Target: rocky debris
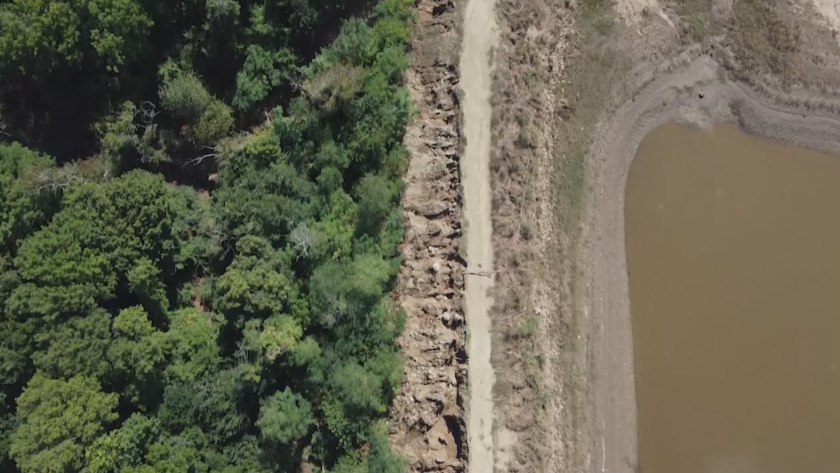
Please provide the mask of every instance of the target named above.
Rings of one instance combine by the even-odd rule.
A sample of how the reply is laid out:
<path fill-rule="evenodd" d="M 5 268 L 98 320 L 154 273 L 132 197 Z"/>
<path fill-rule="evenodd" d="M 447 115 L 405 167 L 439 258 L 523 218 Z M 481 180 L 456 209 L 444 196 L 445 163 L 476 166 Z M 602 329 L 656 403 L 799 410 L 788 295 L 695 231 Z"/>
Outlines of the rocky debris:
<path fill-rule="evenodd" d="M 461 149 L 458 100 L 456 93 L 461 10 L 454 0 L 418 0 L 410 67 L 406 74 L 406 83 L 418 113 L 413 124 L 408 128 L 404 142 L 409 154 L 409 162 L 403 199 L 405 232 L 402 248 L 403 264 L 400 270 L 396 296 L 407 315 L 405 330 L 398 341 L 404 355 L 404 380 L 393 404 L 390 435 L 392 445 L 410 461 L 409 472 L 433 472 L 460 473 L 466 471 L 467 450 L 464 415 L 464 399 L 467 379 L 464 318 L 462 304 L 464 281 L 463 259 L 458 254 L 461 226 L 459 157 Z"/>

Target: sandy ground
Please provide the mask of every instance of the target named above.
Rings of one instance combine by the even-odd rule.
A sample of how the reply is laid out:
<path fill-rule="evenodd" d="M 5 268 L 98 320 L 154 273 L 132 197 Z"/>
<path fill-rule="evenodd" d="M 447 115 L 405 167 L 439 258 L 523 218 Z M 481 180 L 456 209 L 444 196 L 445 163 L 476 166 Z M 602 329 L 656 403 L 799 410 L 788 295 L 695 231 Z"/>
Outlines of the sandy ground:
<path fill-rule="evenodd" d="M 593 361 L 593 404 L 590 472 L 626 473 L 637 472 L 635 409 L 635 386 L 633 376 L 633 351 L 624 236 L 624 204 L 626 179 L 638 145 L 648 132 L 664 123 L 677 123 L 708 127 L 721 122 L 737 122 L 748 132 L 784 143 L 840 153 L 840 116 L 793 105 L 790 98 L 767 92 L 760 94 L 740 83 L 726 80 L 717 62 L 708 55 L 686 53 L 680 58 L 683 65 L 673 65 L 671 71 L 654 79 L 599 128 L 591 157 L 591 190 L 583 256 L 584 270 L 583 312 L 587 318 Z"/>
<path fill-rule="evenodd" d="M 615 4 L 615 9 L 623 20 L 629 24 L 634 24 L 640 21 L 645 12 L 656 14 L 673 26 L 670 19 L 667 17 L 656 0 L 617 0 Z"/>
<path fill-rule="evenodd" d="M 840 32 L 840 0 L 812 0 L 815 8 L 828 22 L 834 30 Z M 838 34 L 836 38 L 840 44 L 840 34 Z"/>
<path fill-rule="evenodd" d="M 498 34 L 495 19 L 494 0 L 469 0 L 464 15 L 463 38 L 460 66 L 461 79 L 460 86 L 464 94 L 462 105 L 463 117 L 463 129 L 466 145 L 461 162 L 464 201 L 463 214 L 467 246 L 467 274 L 465 284 L 465 313 L 468 333 L 469 381 L 469 397 L 467 411 L 467 426 L 469 451 L 469 473 L 489 473 L 494 471 L 493 425 L 494 413 L 493 388 L 495 377 L 491 361 L 491 321 L 488 312 L 493 303 L 489 293 L 493 285 L 493 268 L 490 171 L 490 138 L 492 67 L 490 55 Z"/>

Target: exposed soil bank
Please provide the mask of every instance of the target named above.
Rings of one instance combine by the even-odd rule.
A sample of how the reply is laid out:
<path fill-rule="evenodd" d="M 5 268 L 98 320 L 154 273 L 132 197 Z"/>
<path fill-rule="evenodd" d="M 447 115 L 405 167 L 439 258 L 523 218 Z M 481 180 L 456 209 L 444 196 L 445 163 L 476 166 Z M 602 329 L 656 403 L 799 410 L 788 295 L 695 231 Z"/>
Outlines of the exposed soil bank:
<path fill-rule="evenodd" d="M 817 97 L 809 97 L 803 94 L 796 98 L 764 90 L 760 93 L 741 82 L 726 79 L 727 75 L 719 63 L 707 55 L 685 53 L 676 63 L 658 75 L 599 127 L 588 159 L 590 191 L 587 197 L 581 265 L 583 270 L 579 303 L 589 339 L 591 396 L 589 467 L 590 472 L 631 473 L 637 469 L 634 366 L 624 233 L 624 206 L 627 175 L 639 144 L 651 130 L 667 122 L 706 127 L 725 122 L 737 122 L 746 132 L 787 144 L 840 154 L 840 118 L 831 111 L 838 105 Z"/>
<path fill-rule="evenodd" d="M 464 267 L 461 255 L 461 176 L 459 166 L 461 143 L 460 112 L 456 90 L 458 81 L 457 70 L 462 7 L 459 2 L 448 0 L 419 0 L 416 4 L 416 18 L 411 45 L 411 63 L 404 79 L 418 111 L 414 121 L 408 128 L 404 141 L 409 157 L 403 200 L 405 234 L 401 250 L 403 260 L 395 296 L 406 313 L 405 329 L 398 340 L 404 356 L 404 378 L 393 404 L 390 436 L 392 444 L 409 461 L 408 472 L 461 473 L 465 471 L 469 447 L 466 441 L 464 412 L 467 383 L 465 344 L 466 334 L 463 312 Z"/>

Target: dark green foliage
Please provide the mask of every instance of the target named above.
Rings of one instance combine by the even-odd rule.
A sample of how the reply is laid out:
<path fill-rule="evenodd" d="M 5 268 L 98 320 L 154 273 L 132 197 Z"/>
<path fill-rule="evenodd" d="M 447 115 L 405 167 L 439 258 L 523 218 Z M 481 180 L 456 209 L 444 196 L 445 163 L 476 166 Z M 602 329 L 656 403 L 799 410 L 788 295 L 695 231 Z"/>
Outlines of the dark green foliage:
<path fill-rule="evenodd" d="M 35 336 L 37 347 L 32 357 L 35 368 L 50 377 L 67 379 L 77 375 L 82 375 L 100 379 L 104 379 L 109 370 L 107 354 L 111 339 L 111 316 L 103 310 L 95 309 L 89 315 L 70 318 L 63 323 L 46 329 Z"/>
<path fill-rule="evenodd" d="M 118 389 L 125 401 L 142 408 L 150 403 L 157 393 L 161 369 L 169 351 L 166 335 L 153 327 L 145 311 L 140 307 L 129 307 L 119 312 L 112 325 L 113 342 L 108 348 L 107 359 L 111 364 L 113 386 Z"/>
<path fill-rule="evenodd" d="M 406 154 L 400 143 L 413 111 L 402 83 L 412 3 L 406 0 L 382 0 L 370 19 L 341 20 L 358 5 L 314 0 L 230 0 L 184 1 L 94 0 L 68 1 L 16 0 L 0 4 L 0 102 L 4 103 L 2 137 L 59 154 L 58 161 L 18 144 L 0 144 L 0 470 L 24 473 L 206 473 L 333 472 L 398 473 L 406 466 L 388 447 L 385 419 L 403 370 L 396 342 L 405 318 L 389 297 L 399 264 L 398 246 L 403 234 L 399 198 Z M 92 129 L 99 139 L 81 144 Z"/>
<path fill-rule="evenodd" d="M 132 414 L 122 425 L 119 429 L 113 430 L 107 435 L 100 436 L 86 452 L 87 473 L 104 473 L 125 471 L 143 464 L 144 458 L 152 444 L 158 440 L 161 434 L 161 428 L 157 419 L 147 417 L 141 414 Z"/>
<path fill-rule="evenodd" d="M 9 408 L 9 404 L 4 393 L 0 393 L 0 459 L 4 459 L 8 457 L 11 440 L 11 434 L 14 432 L 18 425 L 18 421 L 13 411 Z"/>
<path fill-rule="evenodd" d="M 276 393 L 265 399 L 260 409 L 260 414 L 256 424 L 260 429 L 262 436 L 267 439 L 283 443 L 288 443 L 307 434 L 314 422 L 311 405 L 308 401 L 301 396 L 293 393 L 287 387 L 284 391 Z"/>
<path fill-rule="evenodd" d="M 291 260 L 282 253 L 273 249 L 268 240 L 252 236 L 246 236 L 236 243 L 237 254 L 225 273 L 216 282 L 214 302 L 214 308 L 226 314 L 229 319 L 238 320 L 248 317 L 268 318 L 273 315 L 290 314 L 301 323 L 308 324 L 309 315 L 305 302 L 301 298 L 295 277 L 291 269 Z"/>
<path fill-rule="evenodd" d="M 237 373 L 231 369 L 192 381 L 177 381 L 168 385 L 158 417 L 163 425 L 174 432 L 180 432 L 192 426 L 200 426 L 205 435 L 216 443 L 220 443 L 233 437 L 245 430 L 249 424 L 247 417 L 237 407 L 242 388 L 242 383 Z"/>
<path fill-rule="evenodd" d="M 27 149 L 16 143 L 9 145 L 0 145 L 0 254 L 14 255 L 16 248 L 15 242 L 36 230 L 45 223 L 55 210 L 56 198 L 51 189 L 40 189 L 39 176 L 53 166 L 53 161 L 47 157 Z"/>
<path fill-rule="evenodd" d="M 395 183 L 382 176 L 367 175 L 358 183 L 357 192 L 359 201 L 358 208 L 358 232 L 367 234 L 376 235 L 387 216 L 394 209 L 398 195 Z"/>
<path fill-rule="evenodd" d="M 241 71 L 236 76 L 236 90 L 232 103 L 235 108 L 243 110 L 248 109 L 265 99 L 273 89 L 281 84 L 284 79 L 288 79 L 289 74 L 294 70 L 294 55 L 288 50 L 284 49 L 277 52 L 268 51 L 257 44 L 248 47 L 246 58 Z"/>
<path fill-rule="evenodd" d="M 192 308 L 185 308 L 169 314 L 169 329 L 166 333 L 165 342 L 169 350 L 170 360 L 164 374 L 169 382 L 192 382 L 214 374 L 222 361 L 219 348 L 216 343 L 218 335 L 218 321 L 214 321 L 211 316 L 202 313 Z"/>
<path fill-rule="evenodd" d="M 359 323 L 359 318 L 367 315 L 380 299 L 390 277 L 388 264 L 380 257 L 373 255 L 359 255 L 351 261 L 339 262 L 332 260 L 317 268 L 312 276 L 310 294 L 313 310 L 319 317 L 319 321 L 327 327 L 340 322 L 351 323 Z"/>
<path fill-rule="evenodd" d="M 171 114 L 176 123 L 180 125 L 180 134 L 189 141 L 198 145 L 212 145 L 229 134 L 233 127 L 234 123 L 230 108 L 225 104 L 211 95 L 206 89 L 197 75 L 189 70 L 183 70 L 178 66 L 172 63 L 167 63 L 161 69 L 162 85 L 158 95 L 163 108 Z"/>
<path fill-rule="evenodd" d="M 276 244 L 292 231 L 292 222 L 303 220 L 308 215 L 307 200 L 314 186 L 290 164 L 275 138 L 262 135 L 233 154 L 228 161 L 222 163 L 220 173 L 221 183 L 214 195 L 222 226 L 235 238 L 251 235 L 259 235 Z"/>
<path fill-rule="evenodd" d="M 37 75 L 44 74 L 66 67 L 79 67 L 83 62 L 90 61 L 115 73 L 125 63 L 134 59 L 140 52 L 152 23 L 138 0 L 96 0 L 72 1 L 15 0 L 0 7 L 0 65 L 5 68 L 16 68 L 26 74 Z"/>

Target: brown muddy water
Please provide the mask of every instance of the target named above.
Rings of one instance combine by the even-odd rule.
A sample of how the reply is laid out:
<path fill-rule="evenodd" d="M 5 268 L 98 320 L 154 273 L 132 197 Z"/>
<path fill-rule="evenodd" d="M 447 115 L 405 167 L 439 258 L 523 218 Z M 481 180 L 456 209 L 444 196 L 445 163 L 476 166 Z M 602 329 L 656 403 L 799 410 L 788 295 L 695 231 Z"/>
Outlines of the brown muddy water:
<path fill-rule="evenodd" d="M 840 473 L 840 158 L 809 150 L 783 146 L 746 135 L 732 124 L 704 131 L 669 124 L 651 132 L 641 144 L 628 179 L 625 208 L 627 253 L 636 372 L 639 466 L 641 473 Z"/>

